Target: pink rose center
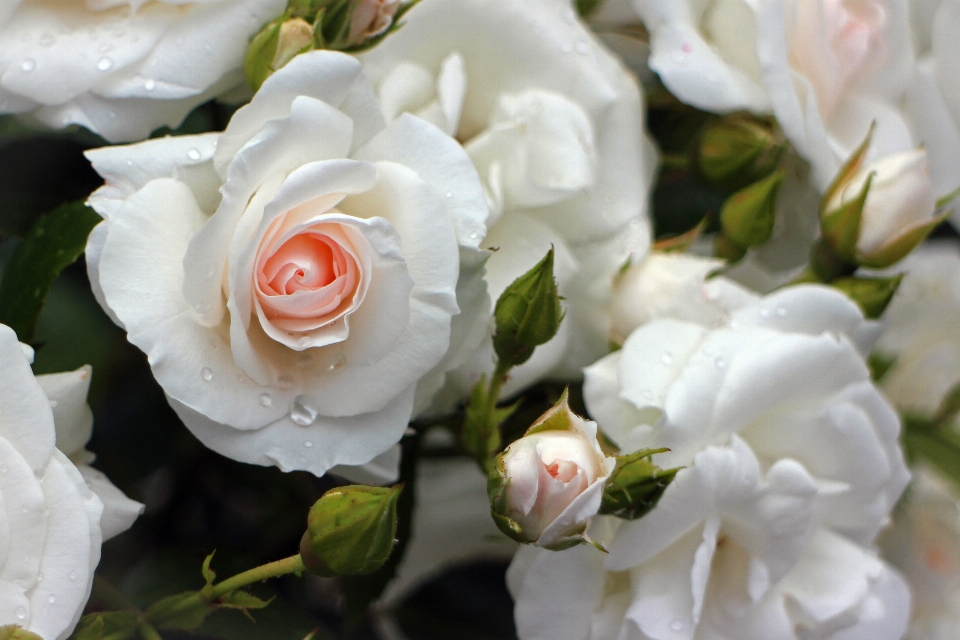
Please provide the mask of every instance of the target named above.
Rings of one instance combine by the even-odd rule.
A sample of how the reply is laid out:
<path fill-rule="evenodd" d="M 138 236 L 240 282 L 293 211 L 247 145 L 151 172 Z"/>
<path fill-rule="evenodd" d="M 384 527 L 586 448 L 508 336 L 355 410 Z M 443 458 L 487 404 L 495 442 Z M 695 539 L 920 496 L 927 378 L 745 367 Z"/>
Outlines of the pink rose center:
<path fill-rule="evenodd" d="M 358 291 L 362 295 L 364 277 L 353 235 L 348 227 L 334 222 L 319 222 L 304 228 L 283 229 L 283 220 L 277 220 L 268 230 L 261 244 L 255 275 L 256 295 L 265 316 L 276 326 L 287 331 L 306 332 L 334 323 L 345 316 L 359 304 Z"/>
<path fill-rule="evenodd" d="M 567 483 L 574 479 L 577 475 L 579 468 L 574 462 L 568 461 L 555 461 L 545 466 L 547 473 L 552 477 L 560 482 Z"/>

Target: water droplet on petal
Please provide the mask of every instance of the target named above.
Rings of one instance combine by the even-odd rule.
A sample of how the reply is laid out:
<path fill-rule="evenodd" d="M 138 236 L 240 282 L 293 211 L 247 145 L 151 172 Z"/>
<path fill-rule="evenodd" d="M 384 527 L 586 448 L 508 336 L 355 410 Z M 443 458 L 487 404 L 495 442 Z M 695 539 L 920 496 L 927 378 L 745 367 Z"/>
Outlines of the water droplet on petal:
<path fill-rule="evenodd" d="M 787 309 L 783 307 L 778 307 L 776 311 L 777 315 L 780 317 L 786 317 L 788 313 Z"/>
<path fill-rule="evenodd" d="M 677 619 L 670 622 L 670 629 L 677 632 L 681 631 L 684 627 L 683 621 Z"/>
<path fill-rule="evenodd" d="M 311 441 L 305 441 L 302 445 L 306 448 L 312 448 L 314 445 L 315 444 Z"/>
<path fill-rule="evenodd" d="M 278 377 L 277 382 L 277 386 L 282 389 L 286 390 L 292 388 L 295 382 L 294 378 L 289 374 L 283 374 Z"/>
<path fill-rule="evenodd" d="M 561 51 L 566 54 L 568 54 L 572 52 L 574 47 L 571 43 L 567 42 L 561 46 Z"/>
<path fill-rule="evenodd" d="M 474 232 L 469 235 L 471 240 L 475 240 L 479 238 L 480 234 L 478 232 Z"/>
<path fill-rule="evenodd" d="M 68 575 L 69 579 L 73 580 L 77 580 L 78 575 L 76 571 L 70 571 Z"/>
<path fill-rule="evenodd" d="M 97 64 L 97 69 L 102 72 L 105 72 L 111 69 L 113 65 L 112 59 L 108 57 L 101 57 Z"/>
<path fill-rule="evenodd" d="M 290 412 L 290 417 L 293 422 L 299 426 L 305 427 L 313 424 L 316 419 L 318 412 L 311 407 L 304 405 L 300 400 L 296 400 Z"/>
<path fill-rule="evenodd" d="M 719 369 L 723 369 L 725 368 L 727 363 L 726 362 L 722 357 L 719 356 L 715 358 L 714 362 L 715 366 Z"/>
<path fill-rule="evenodd" d="M 453 196 L 454 195 L 452 191 L 448 191 L 445 193 L 445 197 L 448 198 L 452 198 Z"/>
<path fill-rule="evenodd" d="M 23 72 L 28 73 L 34 70 L 36 64 L 34 60 L 29 58 L 22 61 L 21 68 Z"/>
<path fill-rule="evenodd" d="M 578 54 L 583 55 L 589 55 L 589 48 L 586 42 L 578 42 L 576 46 L 576 50 Z"/>
<path fill-rule="evenodd" d="M 199 160 L 201 157 L 199 150 L 195 148 L 188 149 L 187 156 L 192 160 Z"/>
<path fill-rule="evenodd" d="M 39 39 L 39 44 L 44 47 L 49 47 L 56 43 L 56 37 L 52 34 L 46 33 L 42 35 L 40 41 Z"/>
<path fill-rule="evenodd" d="M 50 595 L 48 598 L 48 602 L 51 604 L 55 603 L 56 601 L 56 596 L 54 595 Z"/>
<path fill-rule="evenodd" d="M 259 397 L 259 403 L 264 407 L 268 407 L 272 406 L 273 401 L 271 396 L 267 393 L 262 393 Z"/>
<path fill-rule="evenodd" d="M 23 606 L 19 606 L 16 610 L 16 615 L 18 619 L 22 620 L 26 618 L 27 614 L 26 610 Z"/>
<path fill-rule="evenodd" d="M 7 464 L 3 464 L 1 465 L 0 466 L 0 474 L 6 474 L 8 471 L 8 466 Z"/>
<path fill-rule="evenodd" d="M 24 513 L 28 513 L 30 510 L 29 506 L 25 505 L 24 504 L 21 508 L 21 511 Z"/>
<path fill-rule="evenodd" d="M 201 368 L 201 375 L 202 379 L 209 382 L 213 379 L 213 373 L 211 369 L 207 367 Z"/>
<path fill-rule="evenodd" d="M 41 572 L 40 571 L 37 575 L 36 581 L 38 582 L 42 582 L 44 578 L 44 574 Z"/>
<path fill-rule="evenodd" d="M 667 365 L 671 364 L 673 360 L 673 356 L 671 352 L 665 352 L 661 357 L 661 362 L 662 360 L 663 364 Z"/>
<path fill-rule="evenodd" d="M 762 307 L 759 309 L 759 313 L 760 317 L 764 318 L 768 318 L 770 315 L 770 311 L 767 307 Z"/>
<path fill-rule="evenodd" d="M 152 91 L 156 88 L 157 84 L 155 80 L 151 78 L 152 79 L 147 79 L 144 83 L 144 87 L 146 91 Z"/>
<path fill-rule="evenodd" d="M 301 336 L 298 341 L 298 347 L 303 348 L 308 348 L 311 344 L 311 338 L 308 336 Z"/>

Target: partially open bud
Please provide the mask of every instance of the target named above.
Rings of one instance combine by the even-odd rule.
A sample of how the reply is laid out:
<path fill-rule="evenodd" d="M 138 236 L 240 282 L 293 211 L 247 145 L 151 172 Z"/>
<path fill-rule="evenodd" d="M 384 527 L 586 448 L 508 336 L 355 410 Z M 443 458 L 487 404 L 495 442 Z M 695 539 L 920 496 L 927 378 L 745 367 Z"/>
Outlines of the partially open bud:
<path fill-rule="evenodd" d="M 736 188 L 763 178 L 775 170 L 783 154 L 784 146 L 770 125 L 755 118 L 744 116 L 727 116 L 708 126 L 701 137 L 699 149 L 699 165 L 702 175 L 712 182 Z"/>
<path fill-rule="evenodd" d="M 359 46 L 368 40 L 384 33 L 392 25 L 394 17 L 400 7 L 400 0 L 358 0 L 352 13 L 347 46 Z"/>
<path fill-rule="evenodd" d="M 266 25 L 252 40 L 248 48 L 244 63 L 244 70 L 248 83 L 256 91 L 272 73 L 286 65 L 294 56 L 311 47 L 314 41 L 314 30 L 310 23 L 300 17 L 290 17 L 289 11 Z"/>
<path fill-rule="evenodd" d="M 307 569 L 316 574 L 327 577 L 369 574 L 380 568 L 390 556 L 394 545 L 397 525 L 397 502 L 403 486 L 380 487 L 352 485 L 333 489 L 324 494 L 312 507 L 308 516 L 308 529 L 301 543 L 301 556 Z"/>
<path fill-rule="evenodd" d="M 488 484 L 493 516 L 498 526 L 505 534 L 518 541 L 556 550 L 564 549 L 589 541 L 585 535 L 587 523 L 599 510 L 604 484 L 614 467 L 614 459 L 605 456 L 598 444 L 596 423 L 584 419 L 570 411 L 565 392 L 559 403 L 534 423 L 523 437 L 511 444 L 497 459 Z"/>
<path fill-rule="evenodd" d="M 874 268 L 883 268 L 898 262 L 917 246 L 945 217 L 936 215 L 936 201 L 933 194 L 926 152 L 922 149 L 893 154 L 869 165 L 864 162 L 866 147 L 860 148 L 825 195 L 821 212 L 821 225 L 825 239 L 838 256 L 852 263 Z"/>
<path fill-rule="evenodd" d="M 526 362 L 532 355 L 535 348 L 547 342 L 556 335 L 563 317 L 557 286 L 553 272 L 554 250 L 552 247 L 543 260 L 508 286 L 500 296 L 495 307 L 496 332 L 493 339 L 494 349 L 501 363 L 512 367 Z"/>

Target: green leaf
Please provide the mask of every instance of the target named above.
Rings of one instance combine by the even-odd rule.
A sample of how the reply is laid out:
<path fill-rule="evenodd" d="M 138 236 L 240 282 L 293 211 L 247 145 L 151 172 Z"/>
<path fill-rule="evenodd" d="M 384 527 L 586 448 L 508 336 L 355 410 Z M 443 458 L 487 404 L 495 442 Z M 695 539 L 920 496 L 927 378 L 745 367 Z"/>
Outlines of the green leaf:
<path fill-rule="evenodd" d="M 238 590 L 231 593 L 219 599 L 216 604 L 218 608 L 243 610 L 244 611 L 252 609 L 262 609 L 268 606 L 272 600 L 264 600 L 246 592 Z"/>
<path fill-rule="evenodd" d="M 152 621 L 158 621 L 161 628 L 171 629 L 192 630 L 199 628 L 203 623 L 207 616 L 214 611 L 214 607 L 207 604 L 187 608 L 181 611 L 176 611 L 181 603 L 196 596 L 197 592 L 189 591 L 164 598 L 150 606 L 144 613 L 145 617 Z"/>
<path fill-rule="evenodd" d="M 618 456 L 615 468 L 605 485 L 599 513 L 631 520 L 637 519 L 649 513 L 656 505 L 680 468 L 663 470 L 648 460 L 654 454 L 669 451 L 668 449 L 648 449 L 622 456 Z"/>
<path fill-rule="evenodd" d="M 209 566 L 216 552 L 216 550 L 206 557 L 202 565 L 202 574 L 205 580 L 207 586 L 212 586 L 215 581 L 217 573 Z"/>
<path fill-rule="evenodd" d="M 0 282 L 0 322 L 13 328 L 22 342 L 30 342 L 34 335 L 37 321 L 45 299 L 53 282 L 62 270 L 74 262 L 83 253 L 88 235 L 101 219 L 92 209 L 79 202 L 61 206 L 40 219 L 30 230 L 13 253 Z"/>
<path fill-rule="evenodd" d="M 329 577 L 370 574 L 380 568 L 389 557 L 393 549 L 397 528 L 397 503 L 404 485 L 392 487 L 376 487 L 361 485 L 351 485 L 329 490 L 312 507 L 308 516 L 308 532 L 313 550 L 324 565 L 321 574 Z"/>
<path fill-rule="evenodd" d="M 17 625 L 6 625 L 1 627 L 0 628 L 0 640 L 44 640 L 40 636 L 28 631 Z"/>

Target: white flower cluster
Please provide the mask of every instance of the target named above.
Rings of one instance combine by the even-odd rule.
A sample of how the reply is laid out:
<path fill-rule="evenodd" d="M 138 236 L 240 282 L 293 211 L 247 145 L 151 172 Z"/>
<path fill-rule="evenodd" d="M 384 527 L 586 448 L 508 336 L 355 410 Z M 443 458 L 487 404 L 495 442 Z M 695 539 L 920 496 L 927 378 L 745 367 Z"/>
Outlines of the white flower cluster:
<path fill-rule="evenodd" d="M 951 638 L 960 618 L 960 533 L 936 520 L 957 503 L 933 480 L 920 482 L 893 516 L 911 477 L 901 445 L 903 414 L 933 417 L 960 382 L 960 259 L 954 246 L 924 244 L 891 272 L 908 273 L 885 316 L 873 286 L 931 232 L 941 199 L 960 187 L 960 3 L 954 0 L 605 0 L 588 19 L 566 0 L 351 0 L 340 52 L 315 44 L 325 24 L 308 25 L 296 11 L 325 3 L 275 0 L 23 0 L 0 3 L 0 112 L 58 127 L 80 124 L 113 143 L 85 154 L 105 182 L 86 201 L 102 219 L 86 241 L 86 262 L 94 294 L 109 316 L 143 352 L 178 417 L 206 446 L 237 461 L 384 482 L 396 478 L 399 443 L 411 422 L 453 413 L 470 401 L 471 389 L 499 371 L 494 333 L 500 295 L 551 249 L 564 318 L 557 333 L 501 381 L 504 400 L 546 380 L 582 381 L 588 421 L 559 404 L 489 462 L 494 521 L 521 543 L 507 574 L 520 640 L 887 640 Z M 0 539 L 0 625 L 17 624 L 49 640 L 69 636 L 87 599 L 101 540 L 128 527 L 140 509 L 85 463 L 92 416 L 83 403 L 90 370 L 34 379 L 10 329 L 0 331 L 0 496 L 5 514 Z M 649 206 L 659 158 L 646 130 L 644 89 L 643 81 L 722 122 L 749 116 L 774 127 L 776 145 L 790 148 L 775 223 L 723 207 L 721 224 L 740 224 L 740 257 L 690 241 L 655 244 Z M 422 517 L 387 603 L 446 563 L 491 550 L 478 537 L 494 531 L 480 476 L 458 464 L 431 463 L 420 470 Z M 642 450 L 670 474 L 650 508 L 627 517 L 608 503 Z M 147 139 L 160 126 L 177 127 L 191 109 L 213 97 L 243 102 L 223 131 Z M 794 233 L 785 224 L 816 229 L 793 240 L 810 268 L 775 275 L 779 243 L 749 254 L 739 271 L 722 272 L 754 246 Z M 244 73 L 259 64 L 267 77 L 245 96 Z M 889 365 L 882 379 L 871 377 L 870 353 Z M 754 196 L 741 191 L 726 204 L 748 208 Z"/>

